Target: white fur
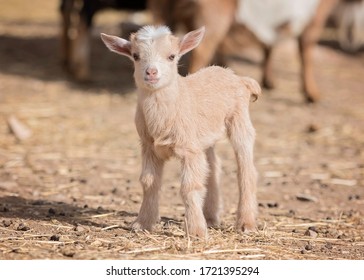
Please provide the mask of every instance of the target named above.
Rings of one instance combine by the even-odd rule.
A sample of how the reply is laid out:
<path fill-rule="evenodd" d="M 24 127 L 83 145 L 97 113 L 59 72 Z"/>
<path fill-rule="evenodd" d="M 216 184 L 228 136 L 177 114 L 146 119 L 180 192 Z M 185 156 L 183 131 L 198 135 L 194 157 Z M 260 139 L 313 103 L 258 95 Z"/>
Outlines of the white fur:
<path fill-rule="evenodd" d="M 339 28 L 338 31 L 338 37 L 341 47 L 346 50 L 351 51 L 355 51 L 362 47 L 364 43 L 364 1 L 359 2 L 347 3 L 344 2 L 339 4 L 336 8 L 334 12 L 334 18 L 337 22 Z M 351 34 L 351 36 L 348 35 Z"/>
<path fill-rule="evenodd" d="M 319 0 L 239 0 L 236 14 L 236 18 L 238 22 L 247 26 L 258 38 L 261 41 L 267 45 L 272 45 L 280 38 L 277 29 L 279 26 L 285 23 L 289 23 L 291 27 L 291 30 L 294 36 L 298 36 L 303 30 L 312 18 L 314 16 Z"/>
<path fill-rule="evenodd" d="M 139 40 L 152 40 L 162 36 L 171 34 L 171 33 L 170 29 L 166 26 L 160 26 L 154 27 L 156 26 L 147 25 L 149 26 L 145 26 L 138 31 L 136 35 L 136 38 Z"/>

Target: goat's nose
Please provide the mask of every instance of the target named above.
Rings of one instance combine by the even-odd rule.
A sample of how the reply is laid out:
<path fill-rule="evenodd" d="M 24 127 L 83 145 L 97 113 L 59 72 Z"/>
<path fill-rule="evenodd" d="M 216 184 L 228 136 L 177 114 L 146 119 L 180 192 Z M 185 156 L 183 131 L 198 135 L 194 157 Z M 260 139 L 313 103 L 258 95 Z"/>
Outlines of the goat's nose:
<path fill-rule="evenodd" d="M 153 67 L 148 67 L 146 70 L 146 72 L 147 76 L 151 77 L 155 77 L 158 73 L 158 72 L 157 68 Z"/>

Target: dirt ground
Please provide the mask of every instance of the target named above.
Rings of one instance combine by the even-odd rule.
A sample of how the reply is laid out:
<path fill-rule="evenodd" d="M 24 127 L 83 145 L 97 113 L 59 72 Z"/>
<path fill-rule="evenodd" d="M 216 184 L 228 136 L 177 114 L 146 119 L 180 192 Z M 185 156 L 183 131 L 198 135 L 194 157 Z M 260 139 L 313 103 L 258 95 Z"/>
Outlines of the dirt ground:
<path fill-rule="evenodd" d="M 224 203 L 223 222 L 220 228 L 209 229 L 209 239 L 205 241 L 188 240 L 183 231 L 184 209 L 179 194 L 179 165 L 174 160 L 166 166 L 160 208 L 162 218 L 153 232 L 130 232 L 130 226 L 138 212 L 142 197 L 141 188 L 138 181 L 140 166 L 140 149 L 133 121 L 136 97 L 132 76 L 132 64 L 125 59 L 108 52 L 96 35 L 101 31 L 117 32 L 117 24 L 101 23 L 94 29 L 92 61 L 93 81 L 82 84 L 76 83 L 63 72 L 59 62 L 59 25 L 56 10 L 57 1 L 36 0 L 32 5 L 48 2 L 38 14 L 21 12 L 15 9 L 17 1 L 0 0 L 3 9 L 0 13 L 0 259 L 360 259 L 364 259 L 364 52 L 354 56 L 320 45 L 315 52 L 315 75 L 323 94 L 322 102 L 306 106 L 300 93 L 299 64 L 295 42 L 288 41 L 281 44 L 274 54 L 274 69 L 277 80 L 277 89 L 264 92 L 262 98 L 251 104 L 251 114 L 257 133 L 255 160 L 259 175 L 258 195 L 259 205 L 259 232 L 239 235 L 233 229 L 237 202 L 236 166 L 232 150 L 227 140 L 220 142 L 217 147 L 222 163 L 222 188 Z M 229 66 L 238 73 L 260 79 L 260 53 L 254 50 L 245 53 L 245 57 L 234 57 L 229 60 Z M 8 122 L 12 115 L 31 130 L 33 136 L 21 142 L 10 130 Z M 15 6 L 6 6 L 11 1 Z"/>

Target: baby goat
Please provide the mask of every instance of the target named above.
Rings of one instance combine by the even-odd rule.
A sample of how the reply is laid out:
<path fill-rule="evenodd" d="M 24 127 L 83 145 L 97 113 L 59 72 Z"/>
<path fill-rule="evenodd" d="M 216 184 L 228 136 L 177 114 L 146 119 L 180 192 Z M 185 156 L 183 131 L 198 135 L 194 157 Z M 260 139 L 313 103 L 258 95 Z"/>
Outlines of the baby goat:
<path fill-rule="evenodd" d="M 250 119 L 248 107 L 250 99 L 256 99 L 261 92 L 260 86 L 252 78 L 236 76 L 231 70 L 215 66 L 208 67 L 186 77 L 179 76 L 177 69 L 180 57 L 198 46 L 205 32 L 204 27 L 188 33 L 181 40 L 171 34 L 167 26 L 156 27 L 146 26 L 130 36 L 130 41 L 114 36 L 101 34 L 102 40 L 111 51 L 127 56 L 134 61 L 134 75 L 138 93 L 137 109 L 135 119 L 136 128 L 141 139 L 142 151 L 142 170 L 140 178 L 144 195 L 139 214 L 133 225 L 133 229 L 145 229 L 150 230 L 159 218 L 158 202 L 163 168 L 165 161 L 174 155 L 181 161 L 182 169 L 181 195 L 185 206 L 186 230 L 189 235 L 200 237 L 207 237 L 207 226 L 217 226 L 220 222 L 219 218 L 221 207 L 219 191 L 219 161 L 214 151 L 214 144 L 226 134 L 230 138 L 237 160 L 238 170 L 239 199 L 236 225 L 238 230 L 248 231 L 256 229 L 256 187 L 257 175 L 253 161 L 253 151 L 255 132 Z"/>

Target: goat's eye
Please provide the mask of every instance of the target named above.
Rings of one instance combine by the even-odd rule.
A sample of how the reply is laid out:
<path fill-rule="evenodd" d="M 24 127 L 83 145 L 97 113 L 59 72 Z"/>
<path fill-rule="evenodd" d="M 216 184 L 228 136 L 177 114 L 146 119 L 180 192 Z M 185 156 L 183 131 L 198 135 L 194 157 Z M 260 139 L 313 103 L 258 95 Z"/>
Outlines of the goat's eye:
<path fill-rule="evenodd" d="M 173 54 L 169 56 L 168 59 L 168 60 L 173 61 L 175 58 L 175 54 L 174 56 Z"/>
<path fill-rule="evenodd" d="M 132 55 L 135 61 L 139 61 L 140 59 L 140 58 L 139 54 L 135 53 Z"/>

